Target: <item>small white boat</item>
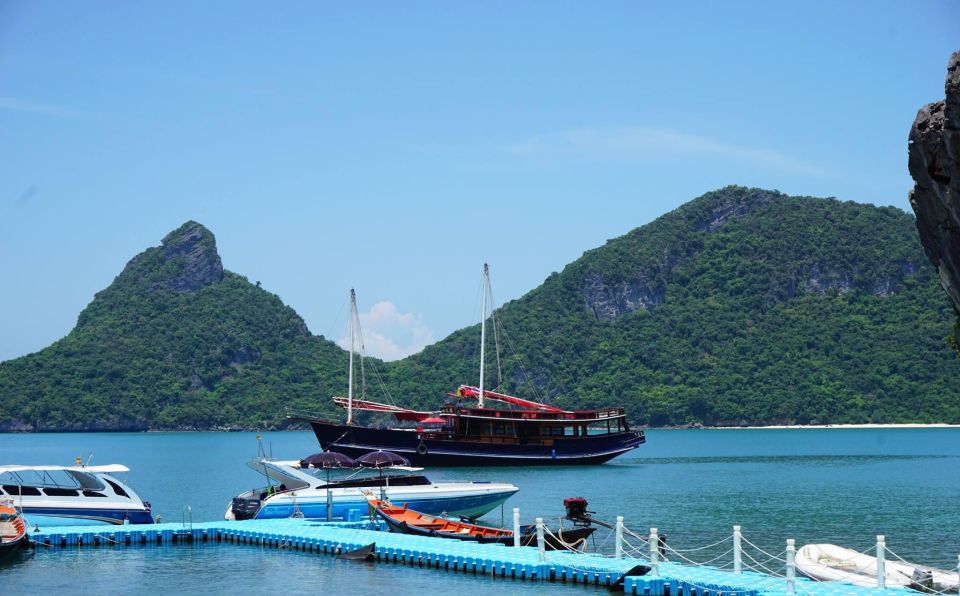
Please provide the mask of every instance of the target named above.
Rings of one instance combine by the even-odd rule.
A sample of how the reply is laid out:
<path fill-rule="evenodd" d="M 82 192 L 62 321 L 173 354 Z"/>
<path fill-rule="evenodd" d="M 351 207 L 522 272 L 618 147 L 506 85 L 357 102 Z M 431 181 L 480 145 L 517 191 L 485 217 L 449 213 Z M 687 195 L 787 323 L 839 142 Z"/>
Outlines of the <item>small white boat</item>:
<path fill-rule="evenodd" d="M 821 581 L 837 581 L 867 587 L 878 587 L 876 557 L 833 544 L 807 544 L 797 550 L 795 559 L 797 572 L 809 578 Z M 893 560 L 888 555 L 885 559 L 884 569 L 885 585 L 889 587 L 900 586 L 928 592 L 956 592 L 960 583 L 960 573 Z"/>
<path fill-rule="evenodd" d="M 233 498 L 224 515 L 227 520 L 285 518 L 296 517 L 327 519 L 330 504 L 330 517 L 344 519 L 352 508 L 367 514 L 368 509 L 367 493 L 373 492 L 377 496 L 434 515 L 444 514 L 457 515 L 473 519 L 482 516 L 504 502 L 520 489 L 512 484 L 474 481 L 460 482 L 432 482 L 426 477 L 416 473 L 423 469 L 404 466 L 394 466 L 381 470 L 387 474 L 377 475 L 352 470 L 346 477 L 328 481 L 321 478 L 317 470 L 302 468 L 299 461 L 280 461 L 262 457 L 247 463 L 248 467 L 271 479 L 278 484 L 245 492 Z"/>
<path fill-rule="evenodd" d="M 131 488 L 113 475 L 130 471 L 128 467 L 118 464 L 96 466 L 16 465 L 0 465 L 0 498 L 5 497 L 13 501 L 29 525 L 64 526 L 110 524 L 138 524 L 153 523 L 150 503 L 142 500 Z"/>

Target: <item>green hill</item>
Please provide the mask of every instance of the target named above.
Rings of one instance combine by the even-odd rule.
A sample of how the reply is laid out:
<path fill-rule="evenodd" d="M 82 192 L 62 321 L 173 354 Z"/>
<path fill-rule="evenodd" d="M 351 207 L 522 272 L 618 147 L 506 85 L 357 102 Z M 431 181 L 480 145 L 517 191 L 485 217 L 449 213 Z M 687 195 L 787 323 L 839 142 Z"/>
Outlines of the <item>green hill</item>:
<path fill-rule="evenodd" d="M 569 407 L 625 405 L 633 421 L 655 425 L 686 424 L 913 422 L 960 422 L 960 363 L 945 341 L 953 317 L 917 239 L 913 218 L 898 209 L 786 195 L 763 190 L 729 187 L 701 197 L 582 256 L 527 295 L 504 306 L 498 313 L 512 351 L 503 350 L 504 390 Z M 330 341 L 309 334 L 301 318 L 274 295 L 221 268 L 212 233 L 190 221 L 139 256 L 80 314 L 76 328 L 66 337 L 40 352 L 0 364 L 0 430 L 54 430 L 257 427 L 283 426 L 288 408 L 336 415 L 327 397 L 344 389 L 346 354 Z M 460 383 L 476 384 L 479 329 L 475 327 L 458 331 L 413 357 L 380 367 L 395 402 L 430 409 Z M 496 366 L 489 366 L 488 387 L 497 387 Z M 488 363 L 496 358 L 491 344 Z"/>
<path fill-rule="evenodd" d="M 212 233 L 199 224 L 190 221 L 164 238 L 161 246 L 148 249 L 130 261 L 121 274 L 86 307 L 70 334 L 42 351 L 0 364 L 0 428 L 7 430 L 141 430 L 149 428 L 211 428 L 237 426 L 270 426 L 283 422 L 287 407 L 318 408 L 318 395 L 327 395 L 346 386 L 345 353 L 332 342 L 310 335 L 302 319 L 276 296 L 222 268 Z"/>
<path fill-rule="evenodd" d="M 504 389 L 572 408 L 625 404 L 634 420 L 655 425 L 682 424 L 929 422 L 960 422 L 960 363 L 945 343 L 953 318 L 916 236 L 913 218 L 900 210 L 826 199 L 793 197 L 763 190 L 729 187 L 701 197 L 652 222 L 587 253 L 522 298 L 505 305 L 499 314 L 526 369 L 507 358 Z M 416 405 L 435 403 L 435 397 L 455 380 L 476 384 L 477 328 L 456 333 L 390 369 L 395 394 L 417 396 Z M 498 384 L 491 374 L 486 384 Z"/>

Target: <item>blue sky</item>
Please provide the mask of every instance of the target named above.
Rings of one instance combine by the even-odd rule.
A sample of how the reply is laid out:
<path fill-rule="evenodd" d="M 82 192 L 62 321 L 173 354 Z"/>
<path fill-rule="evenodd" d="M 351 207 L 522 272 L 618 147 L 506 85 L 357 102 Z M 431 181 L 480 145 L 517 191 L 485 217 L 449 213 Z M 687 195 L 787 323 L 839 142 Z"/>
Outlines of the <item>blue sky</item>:
<path fill-rule="evenodd" d="M 0 323 L 0 361 L 38 350 L 70 331 L 83 307 L 120 272 L 127 260 L 190 218 L 207 225 L 215 233 L 225 267 L 260 282 L 303 315 L 312 331 L 334 339 L 344 336 L 347 292 L 356 286 L 368 352 L 397 358 L 478 319 L 481 263 L 489 260 L 498 303 L 524 295 L 579 255 L 716 187 L 738 184 L 908 208 L 905 138 L 919 106 L 942 97 L 947 58 L 960 47 L 960 2 L 494 2 L 472 3 L 0 2 Z"/>

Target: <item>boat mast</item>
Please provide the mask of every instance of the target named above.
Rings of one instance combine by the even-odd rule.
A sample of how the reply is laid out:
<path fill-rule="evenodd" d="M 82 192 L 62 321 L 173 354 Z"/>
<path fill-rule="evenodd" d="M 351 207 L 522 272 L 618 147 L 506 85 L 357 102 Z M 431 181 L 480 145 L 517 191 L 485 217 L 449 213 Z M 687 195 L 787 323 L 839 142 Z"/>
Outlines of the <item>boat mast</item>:
<path fill-rule="evenodd" d="M 484 386 L 485 344 L 485 327 L 487 299 L 487 292 L 489 285 L 489 267 L 487 263 L 484 263 L 483 270 L 483 280 L 482 284 L 483 288 L 481 326 L 480 361 L 480 370 L 479 391 L 478 404 L 480 408 L 484 408 Z"/>
<path fill-rule="evenodd" d="M 356 303 L 355 291 L 352 287 L 350 291 L 351 309 L 349 328 L 350 342 L 348 384 L 347 421 L 348 425 L 352 424 L 353 381 L 355 341 L 355 322 L 358 317 Z"/>

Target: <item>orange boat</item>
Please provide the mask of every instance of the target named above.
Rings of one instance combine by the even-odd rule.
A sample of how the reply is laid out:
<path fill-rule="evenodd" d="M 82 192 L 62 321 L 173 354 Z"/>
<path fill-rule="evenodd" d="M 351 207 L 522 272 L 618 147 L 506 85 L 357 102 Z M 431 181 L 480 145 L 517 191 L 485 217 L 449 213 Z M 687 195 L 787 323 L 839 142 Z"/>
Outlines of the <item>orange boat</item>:
<path fill-rule="evenodd" d="M 0 502 L 0 558 L 12 553 L 16 551 L 27 544 L 28 540 L 26 529 L 26 525 L 22 517 L 15 507 L 5 502 Z"/>
<path fill-rule="evenodd" d="M 397 507 L 384 500 L 368 499 L 371 509 L 386 522 L 391 532 L 478 542 L 483 543 L 499 543 L 509 546 L 514 544 L 514 532 L 506 529 L 494 528 L 463 522 L 454 521 L 429 515 L 409 509 L 405 503 L 402 507 Z M 548 533 L 545 537 L 545 549 L 550 550 L 564 550 L 579 549 L 595 529 L 591 527 L 576 527 L 554 533 Z M 521 531 L 520 546 L 535 546 L 537 542 L 535 526 L 524 526 Z"/>

